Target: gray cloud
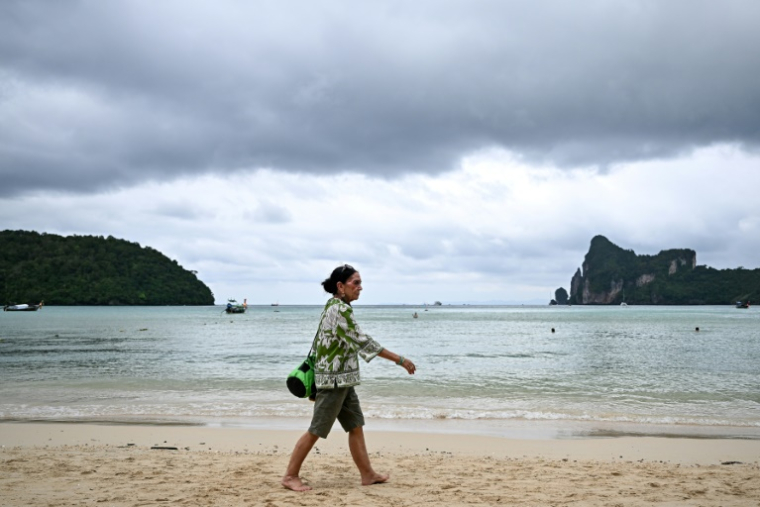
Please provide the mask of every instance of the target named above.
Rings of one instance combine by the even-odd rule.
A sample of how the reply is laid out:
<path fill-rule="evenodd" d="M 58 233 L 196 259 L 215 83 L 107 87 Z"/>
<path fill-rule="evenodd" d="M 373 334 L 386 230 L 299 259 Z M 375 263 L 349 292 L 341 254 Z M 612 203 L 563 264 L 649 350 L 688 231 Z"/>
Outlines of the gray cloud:
<path fill-rule="evenodd" d="M 186 202 L 178 202 L 174 202 L 166 203 L 162 203 L 153 207 L 152 213 L 159 216 L 189 221 L 197 219 L 202 216 L 202 212 L 195 207 L 192 203 Z"/>
<path fill-rule="evenodd" d="M 292 221 L 292 214 L 286 208 L 270 202 L 262 202 L 254 212 L 250 213 L 250 217 L 255 220 L 258 221 L 271 224 L 284 224 Z"/>
<path fill-rule="evenodd" d="M 670 1 L 544 2 L 464 1 L 343 3 L 335 2 L 227 2 L 195 2 L 4 2 L 0 9 L 0 197 L 42 189 L 86 192 L 207 172 L 225 173 L 260 168 L 321 174 L 350 171 L 391 178 L 409 172 L 437 173 L 453 168 L 464 154 L 498 145 L 532 161 L 568 166 L 604 166 L 618 162 L 677 155 L 698 147 L 726 141 L 757 150 L 760 126 L 760 5 L 754 1 Z"/>

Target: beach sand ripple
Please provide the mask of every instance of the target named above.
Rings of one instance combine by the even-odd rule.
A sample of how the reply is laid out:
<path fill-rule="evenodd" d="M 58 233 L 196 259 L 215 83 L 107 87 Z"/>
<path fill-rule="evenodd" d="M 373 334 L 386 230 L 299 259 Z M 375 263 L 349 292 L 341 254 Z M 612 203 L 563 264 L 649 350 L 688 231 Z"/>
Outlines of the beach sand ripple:
<path fill-rule="evenodd" d="M 431 451 L 411 454 L 379 452 L 371 455 L 375 469 L 392 473 L 388 484 L 363 487 L 348 452 L 313 452 L 306 461 L 301 474 L 315 489 L 305 493 L 295 493 L 282 488 L 279 482 L 289 457 L 274 446 L 259 451 L 159 450 L 144 446 L 93 445 L 75 445 L 7 447 L 0 450 L 0 495 L 4 507 L 94 505 L 126 507 L 165 505 L 210 506 L 452 506 L 493 505 L 668 506 L 760 506 L 760 468 L 756 463 L 685 465 L 665 462 L 556 459 L 534 457 L 502 458 Z"/>

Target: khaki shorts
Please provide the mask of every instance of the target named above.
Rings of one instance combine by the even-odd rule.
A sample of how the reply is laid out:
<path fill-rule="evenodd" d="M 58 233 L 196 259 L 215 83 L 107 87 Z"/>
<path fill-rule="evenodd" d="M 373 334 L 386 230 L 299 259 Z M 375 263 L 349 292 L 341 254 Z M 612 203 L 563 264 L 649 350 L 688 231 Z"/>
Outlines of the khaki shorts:
<path fill-rule="evenodd" d="M 327 438 L 337 417 L 344 430 L 348 432 L 365 424 L 358 397 L 353 386 L 344 388 L 322 389 L 317 391 L 312 421 L 308 432 L 323 438 Z"/>

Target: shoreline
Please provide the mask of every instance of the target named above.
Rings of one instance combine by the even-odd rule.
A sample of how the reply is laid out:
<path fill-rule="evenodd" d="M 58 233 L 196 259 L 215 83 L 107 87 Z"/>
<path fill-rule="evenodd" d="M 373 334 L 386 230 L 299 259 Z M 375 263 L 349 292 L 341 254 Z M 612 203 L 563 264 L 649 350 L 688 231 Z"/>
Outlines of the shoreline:
<path fill-rule="evenodd" d="M 518 440 L 555 440 L 636 437 L 732 440 L 760 440 L 760 427 L 748 426 L 667 424 L 651 424 L 623 422 L 564 420 L 488 419 L 400 419 L 366 418 L 366 429 L 370 431 L 497 437 Z M 126 426 L 160 426 L 261 430 L 282 430 L 303 431 L 309 426 L 310 417 L 299 417 L 179 418 L 148 418 L 137 416 L 120 418 L 40 419 L 0 419 L 0 429 L 7 424 L 44 424 Z M 335 429 L 340 430 L 336 422 Z"/>
<path fill-rule="evenodd" d="M 378 427 L 372 421 L 364 428 L 370 453 L 407 454 L 422 454 L 434 452 L 471 456 L 510 458 L 585 459 L 614 462 L 620 460 L 664 462 L 687 465 L 713 465 L 725 462 L 760 463 L 760 439 L 735 439 L 681 436 L 599 435 L 569 438 L 512 438 L 481 434 L 393 431 Z M 7 422 L 0 424 L 0 449 L 68 447 L 74 446 L 137 447 L 170 446 L 185 451 L 252 452 L 277 449 L 287 454 L 305 429 L 272 429 L 161 424 L 29 422 Z M 347 439 L 341 428 L 336 425 L 328 438 L 319 440 L 320 453 L 348 453 Z"/>

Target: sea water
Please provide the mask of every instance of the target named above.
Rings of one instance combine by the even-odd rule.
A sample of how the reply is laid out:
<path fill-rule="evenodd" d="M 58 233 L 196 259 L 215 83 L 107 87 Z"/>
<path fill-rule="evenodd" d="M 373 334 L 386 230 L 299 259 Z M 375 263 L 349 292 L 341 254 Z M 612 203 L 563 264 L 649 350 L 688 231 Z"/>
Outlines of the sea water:
<path fill-rule="evenodd" d="M 361 327 L 384 347 L 413 359 L 418 369 L 415 376 L 381 357 L 361 365 L 362 385 L 357 388 L 366 417 L 383 427 L 502 434 L 561 434 L 563 429 L 575 434 L 685 434 L 760 438 L 760 310 L 720 306 L 671 307 L 507 306 L 364 306 L 357 303 L 354 312 Z M 245 314 L 229 315 L 214 307 L 45 307 L 37 312 L 6 312 L 0 316 L 0 421 L 39 421 L 169 423 L 305 428 L 312 410 L 311 402 L 293 397 L 285 387 L 285 377 L 308 353 L 322 308 L 317 306 L 250 306 Z"/>

